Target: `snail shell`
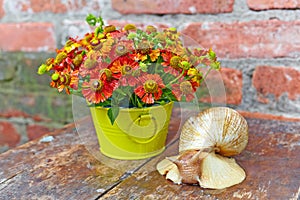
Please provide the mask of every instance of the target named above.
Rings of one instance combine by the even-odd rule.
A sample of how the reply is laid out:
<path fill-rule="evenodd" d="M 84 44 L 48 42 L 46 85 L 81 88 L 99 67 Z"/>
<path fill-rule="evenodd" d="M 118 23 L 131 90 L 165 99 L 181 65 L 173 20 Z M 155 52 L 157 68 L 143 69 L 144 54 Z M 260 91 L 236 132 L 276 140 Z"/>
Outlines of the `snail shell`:
<path fill-rule="evenodd" d="M 214 148 L 216 152 L 221 155 L 226 156 L 231 156 L 239 154 L 246 146 L 248 142 L 248 126 L 246 121 L 239 113 L 232 109 L 225 107 L 215 107 L 203 111 L 196 116 L 190 117 L 185 123 L 182 128 L 179 145 L 179 152 L 187 150 L 196 149 L 198 150 L 206 148 Z"/>
<path fill-rule="evenodd" d="M 242 182 L 245 178 L 246 174 L 242 168 L 235 162 L 234 158 L 229 158 L 226 156 L 233 156 L 239 154 L 246 146 L 248 142 L 248 126 L 246 121 L 239 113 L 232 109 L 225 107 L 214 107 L 201 112 L 196 116 L 190 117 L 185 123 L 182 128 L 179 144 L 179 155 L 167 158 L 158 163 L 157 168 L 158 172 L 163 175 L 166 175 L 166 179 L 171 179 L 174 183 L 179 184 L 183 183 L 192 184 L 198 183 L 201 187 L 215 189 L 222 189 Z"/>

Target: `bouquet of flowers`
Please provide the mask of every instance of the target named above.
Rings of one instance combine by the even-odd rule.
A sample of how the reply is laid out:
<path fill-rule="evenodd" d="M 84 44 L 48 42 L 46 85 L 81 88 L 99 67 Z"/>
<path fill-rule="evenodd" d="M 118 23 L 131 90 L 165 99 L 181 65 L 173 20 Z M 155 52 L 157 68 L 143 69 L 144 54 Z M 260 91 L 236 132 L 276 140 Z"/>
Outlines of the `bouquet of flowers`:
<path fill-rule="evenodd" d="M 56 57 L 47 59 L 45 63 L 40 66 L 38 70 L 38 74 L 48 74 L 51 78 L 50 86 L 57 89 L 60 92 L 64 91 L 68 94 L 78 94 L 85 98 L 88 106 L 96 106 L 109 107 L 108 114 L 113 125 L 121 107 L 129 108 L 134 107 L 139 108 L 165 104 L 172 101 L 192 101 L 195 97 L 194 93 L 211 70 L 220 68 L 220 63 L 217 59 L 216 55 L 211 49 L 195 48 L 185 46 L 180 33 L 174 28 L 170 28 L 160 31 L 154 26 L 148 26 L 143 30 L 139 29 L 133 24 L 128 24 L 118 30 L 114 25 L 105 26 L 101 17 L 96 17 L 92 15 L 88 15 L 86 20 L 91 26 L 95 27 L 93 31 L 85 34 L 84 38 L 70 38 L 61 49 L 57 49 L 57 53 Z"/>

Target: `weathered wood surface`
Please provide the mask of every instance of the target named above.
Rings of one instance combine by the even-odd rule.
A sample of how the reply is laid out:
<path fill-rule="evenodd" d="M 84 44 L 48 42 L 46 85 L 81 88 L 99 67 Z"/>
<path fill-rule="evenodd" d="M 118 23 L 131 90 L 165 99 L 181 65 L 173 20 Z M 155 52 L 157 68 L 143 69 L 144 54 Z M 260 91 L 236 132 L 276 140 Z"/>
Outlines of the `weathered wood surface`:
<path fill-rule="evenodd" d="M 83 146 L 73 123 L 63 129 L 50 134 L 54 139 L 48 143 L 38 140 L 31 142 L 0 155 L 0 199 L 6 200 L 17 199 L 124 199 L 277 199 L 298 199 L 300 191 L 300 125 L 299 121 L 292 122 L 251 118 L 247 118 L 249 129 L 249 143 L 245 151 L 236 158 L 237 162 L 244 168 L 247 174 L 246 180 L 240 184 L 223 190 L 215 190 L 203 189 L 195 185 L 176 185 L 167 180 L 155 170 L 156 163 L 165 157 L 177 154 L 178 140 L 172 142 L 164 153 L 155 158 L 136 161 L 120 161 L 98 157 L 95 150 L 97 146 L 94 138 L 88 138 L 82 133 L 85 144 Z M 170 135 L 169 142 L 177 136 L 178 121 L 173 120 L 170 129 Z M 88 119 L 82 127 L 87 134 L 94 130 Z"/>
<path fill-rule="evenodd" d="M 128 171 L 134 171 L 137 164 L 128 163 L 128 168 L 123 170 L 111 168 L 109 165 L 99 162 L 86 148 L 82 143 L 76 131 L 74 124 L 72 124 L 63 129 L 49 134 L 54 140 L 44 143 L 42 139 L 31 142 L 9 151 L 0 155 L 0 200 L 39 199 L 96 199 L 121 181 Z M 89 120 L 85 122 L 87 129 L 93 132 L 93 127 Z M 145 161 L 137 161 L 141 163 Z"/>
<path fill-rule="evenodd" d="M 240 155 L 236 156 L 236 160 L 245 170 L 247 174 L 246 180 L 240 184 L 223 190 L 215 190 L 203 189 L 198 186 L 184 185 L 175 185 L 170 181 L 166 180 L 153 169 L 160 160 L 167 156 L 172 155 L 178 149 L 178 142 L 174 143 L 163 155 L 150 161 L 136 173 L 111 190 L 105 195 L 105 199 L 113 199 L 117 198 L 124 199 L 202 199 L 256 199 L 279 200 L 292 199 L 296 200 L 299 198 L 300 188 L 300 123 L 255 119 L 247 119 L 249 126 L 249 142 L 247 147 Z"/>

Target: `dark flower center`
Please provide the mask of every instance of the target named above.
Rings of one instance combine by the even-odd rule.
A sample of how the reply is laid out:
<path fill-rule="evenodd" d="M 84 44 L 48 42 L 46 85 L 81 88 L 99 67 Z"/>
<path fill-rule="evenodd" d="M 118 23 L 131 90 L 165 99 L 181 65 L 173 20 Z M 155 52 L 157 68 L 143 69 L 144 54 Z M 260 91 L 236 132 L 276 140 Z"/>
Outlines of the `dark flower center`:
<path fill-rule="evenodd" d="M 179 56 L 173 56 L 170 60 L 170 66 L 174 68 L 174 69 L 178 69 L 179 67 L 180 60 L 181 60 Z"/>
<path fill-rule="evenodd" d="M 123 45 L 119 45 L 116 47 L 116 51 L 117 55 L 122 55 L 126 53 L 127 52 L 127 48 Z"/>
<path fill-rule="evenodd" d="M 111 81 L 113 77 L 112 76 L 112 71 L 108 69 L 102 69 L 100 72 L 101 75 L 104 74 L 106 75 L 106 79 L 109 81 Z"/>
<path fill-rule="evenodd" d="M 132 67 L 129 65 L 126 65 L 122 66 L 122 67 L 121 71 L 123 75 L 130 74 L 131 74 L 132 70 Z"/>
<path fill-rule="evenodd" d="M 144 88 L 147 93 L 156 93 L 158 90 L 158 85 L 156 81 L 152 80 L 147 80 L 144 84 Z"/>
<path fill-rule="evenodd" d="M 97 91 L 101 91 L 104 85 L 102 81 L 96 80 L 94 80 L 91 84 L 91 89 L 96 92 Z"/>
<path fill-rule="evenodd" d="M 193 92 L 192 84 L 188 81 L 183 81 L 185 82 L 180 83 L 180 89 L 183 94 L 189 94 Z"/>

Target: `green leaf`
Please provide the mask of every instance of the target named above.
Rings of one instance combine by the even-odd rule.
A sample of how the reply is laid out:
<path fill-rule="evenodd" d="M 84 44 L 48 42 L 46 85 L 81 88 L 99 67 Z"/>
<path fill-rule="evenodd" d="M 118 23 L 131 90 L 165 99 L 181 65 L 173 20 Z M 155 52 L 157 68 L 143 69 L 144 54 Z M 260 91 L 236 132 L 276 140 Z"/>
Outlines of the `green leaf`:
<path fill-rule="evenodd" d="M 213 69 L 218 70 L 220 69 L 220 62 L 216 61 L 216 62 L 211 63 L 211 65 L 210 65 Z"/>
<path fill-rule="evenodd" d="M 135 33 L 132 32 L 128 34 L 127 38 L 130 39 L 134 39 L 136 37 L 136 33 Z"/>
<path fill-rule="evenodd" d="M 91 26 L 95 26 L 98 25 L 98 27 L 96 27 L 95 32 L 96 35 L 98 35 L 98 34 L 103 32 L 103 28 L 104 24 L 103 20 L 101 16 L 97 17 L 92 14 L 88 14 L 86 18 L 86 22 Z"/>
<path fill-rule="evenodd" d="M 109 63 L 111 63 L 111 60 L 108 56 L 104 61 L 104 62 Z"/>
<path fill-rule="evenodd" d="M 119 114 L 119 108 L 118 106 L 114 106 L 110 108 L 109 108 L 108 112 L 108 116 L 110 120 L 112 125 L 113 125 L 116 119 Z"/>
<path fill-rule="evenodd" d="M 86 18 L 86 21 L 89 25 L 94 26 L 95 26 L 97 22 L 97 18 L 92 14 L 88 14 Z"/>
<path fill-rule="evenodd" d="M 142 62 L 139 63 L 140 68 L 143 72 L 147 72 L 148 68 L 147 64 L 146 64 Z"/>

